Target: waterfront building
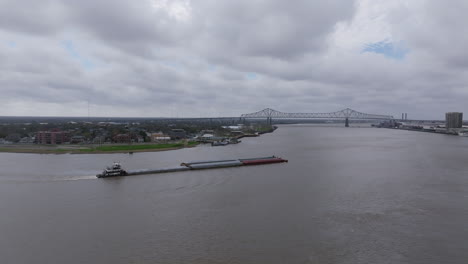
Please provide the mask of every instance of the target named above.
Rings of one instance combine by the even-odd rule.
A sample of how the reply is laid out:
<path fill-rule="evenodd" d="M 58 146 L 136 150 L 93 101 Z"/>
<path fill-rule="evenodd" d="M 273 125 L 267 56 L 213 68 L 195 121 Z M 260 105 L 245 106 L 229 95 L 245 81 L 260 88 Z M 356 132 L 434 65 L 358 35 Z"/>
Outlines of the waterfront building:
<path fill-rule="evenodd" d="M 447 113 L 446 114 L 446 129 L 459 128 L 463 127 L 462 126 L 463 120 L 463 113 L 459 112 L 449 112 Z"/>
<path fill-rule="evenodd" d="M 244 134 L 242 131 L 232 131 L 230 132 L 231 136 L 240 136 Z"/>
<path fill-rule="evenodd" d="M 201 135 L 206 134 L 215 134 L 214 130 L 201 130 L 199 134 Z"/>
<path fill-rule="evenodd" d="M 86 139 L 85 138 L 84 136 L 73 136 L 72 138 L 71 136 L 70 143 L 74 144 L 77 144 L 84 143 Z"/>
<path fill-rule="evenodd" d="M 52 130 L 54 131 L 40 131 L 36 133 L 36 142 L 39 144 L 62 144 L 68 142 L 69 142 L 70 138 L 69 133 L 67 132 L 56 130 Z"/>
<path fill-rule="evenodd" d="M 240 130 L 244 127 L 239 125 L 238 125 L 236 126 L 222 126 L 222 128 L 232 130 Z"/>
<path fill-rule="evenodd" d="M 18 133 L 12 133 L 8 135 L 7 134 L 6 140 L 14 143 L 18 143 L 21 139 L 21 135 Z"/>
<path fill-rule="evenodd" d="M 113 137 L 113 141 L 117 143 L 130 143 L 131 141 L 131 136 L 128 134 L 118 134 Z"/>
<path fill-rule="evenodd" d="M 169 136 L 164 134 L 165 133 L 159 132 L 154 133 L 147 133 L 147 135 L 150 134 L 149 135 L 151 142 L 154 142 L 167 141 L 171 139 Z"/>
<path fill-rule="evenodd" d="M 19 142 L 19 143 L 24 144 L 29 144 L 34 143 L 35 139 L 34 137 L 23 137 Z"/>
<path fill-rule="evenodd" d="M 394 120 L 388 120 L 381 122 L 375 127 L 386 128 L 390 128 L 403 127 L 404 125 L 403 123 L 397 122 Z M 374 126 L 373 124 L 372 126 Z"/>
<path fill-rule="evenodd" d="M 209 141 L 213 140 L 214 136 L 215 135 L 211 134 L 206 133 L 208 134 L 204 134 L 199 138 L 203 141 Z"/>
<path fill-rule="evenodd" d="M 172 140 L 176 140 L 185 139 L 187 136 L 186 131 L 183 129 L 172 129 L 169 133 L 169 135 Z"/>
<path fill-rule="evenodd" d="M 101 135 L 102 136 L 96 136 L 93 140 L 93 144 L 102 144 L 106 142 L 106 137 Z"/>

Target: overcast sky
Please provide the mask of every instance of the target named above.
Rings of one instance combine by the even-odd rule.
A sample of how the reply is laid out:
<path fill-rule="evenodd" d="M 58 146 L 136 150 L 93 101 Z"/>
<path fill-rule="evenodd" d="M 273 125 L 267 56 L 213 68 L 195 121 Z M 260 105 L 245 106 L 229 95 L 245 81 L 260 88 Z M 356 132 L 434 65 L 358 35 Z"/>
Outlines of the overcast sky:
<path fill-rule="evenodd" d="M 91 116 L 139 116 L 158 117 L 237 116 L 269 107 L 284 112 L 332 112 L 348 107 L 363 112 L 399 116 L 406 111 L 409 118 L 442 119 L 447 111 L 463 111 L 468 116 L 468 0 L 441 1 L 437 0 L 298 0 L 294 1 L 272 0 L 0 0 L 0 115 L 87 116 L 89 107 Z"/>

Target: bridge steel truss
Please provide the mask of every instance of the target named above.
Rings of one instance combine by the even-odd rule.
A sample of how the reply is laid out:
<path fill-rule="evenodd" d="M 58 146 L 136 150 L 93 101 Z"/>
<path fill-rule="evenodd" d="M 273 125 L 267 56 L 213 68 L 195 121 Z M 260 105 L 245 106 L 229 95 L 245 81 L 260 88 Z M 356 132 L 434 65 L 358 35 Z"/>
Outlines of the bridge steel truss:
<path fill-rule="evenodd" d="M 273 119 L 310 119 L 345 119 L 345 126 L 349 126 L 349 119 L 368 120 L 388 120 L 395 119 L 390 115 L 384 115 L 370 114 L 359 112 L 349 108 L 344 109 L 339 111 L 327 113 L 287 113 L 278 111 L 270 108 L 267 108 L 260 111 L 252 113 L 246 114 L 242 114 L 240 118 L 247 119 L 260 119 L 266 118 L 268 123 L 272 124 L 271 123 Z"/>

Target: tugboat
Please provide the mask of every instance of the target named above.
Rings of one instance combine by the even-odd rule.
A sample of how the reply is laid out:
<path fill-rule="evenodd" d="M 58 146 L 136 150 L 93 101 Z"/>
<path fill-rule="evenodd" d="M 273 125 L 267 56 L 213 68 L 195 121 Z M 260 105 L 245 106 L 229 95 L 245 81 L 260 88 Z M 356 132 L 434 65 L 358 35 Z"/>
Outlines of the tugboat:
<path fill-rule="evenodd" d="M 120 163 L 116 162 L 114 162 L 112 166 L 106 168 L 101 174 L 97 174 L 96 177 L 99 178 L 110 177 L 119 176 L 123 176 L 127 175 L 127 172 L 123 169 L 121 167 Z"/>

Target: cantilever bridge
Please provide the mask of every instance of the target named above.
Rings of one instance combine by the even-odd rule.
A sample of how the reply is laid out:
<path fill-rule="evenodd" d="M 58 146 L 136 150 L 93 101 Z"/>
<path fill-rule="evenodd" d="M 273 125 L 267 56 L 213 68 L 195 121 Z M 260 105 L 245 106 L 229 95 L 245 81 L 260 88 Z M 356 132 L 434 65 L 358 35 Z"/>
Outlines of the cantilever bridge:
<path fill-rule="evenodd" d="M 267 108 L 260 111 L 252 113 L 246 114 L 242 114 L 240 118 L 249 119 L 261 119 L 266 118 L 268 123 L 272 123 L 272 119 L 345 119 L 345 126 L 348 127 L 349 125 L 349 119 L 366 120 L 390 120 L 394 117 L 390 115 L 385 115 L 369 114 L 356 111 L 349 108 L 344 109 L 339 111 L 327 113 L 287 113 L 278 111 L 270 108 Z"/>

